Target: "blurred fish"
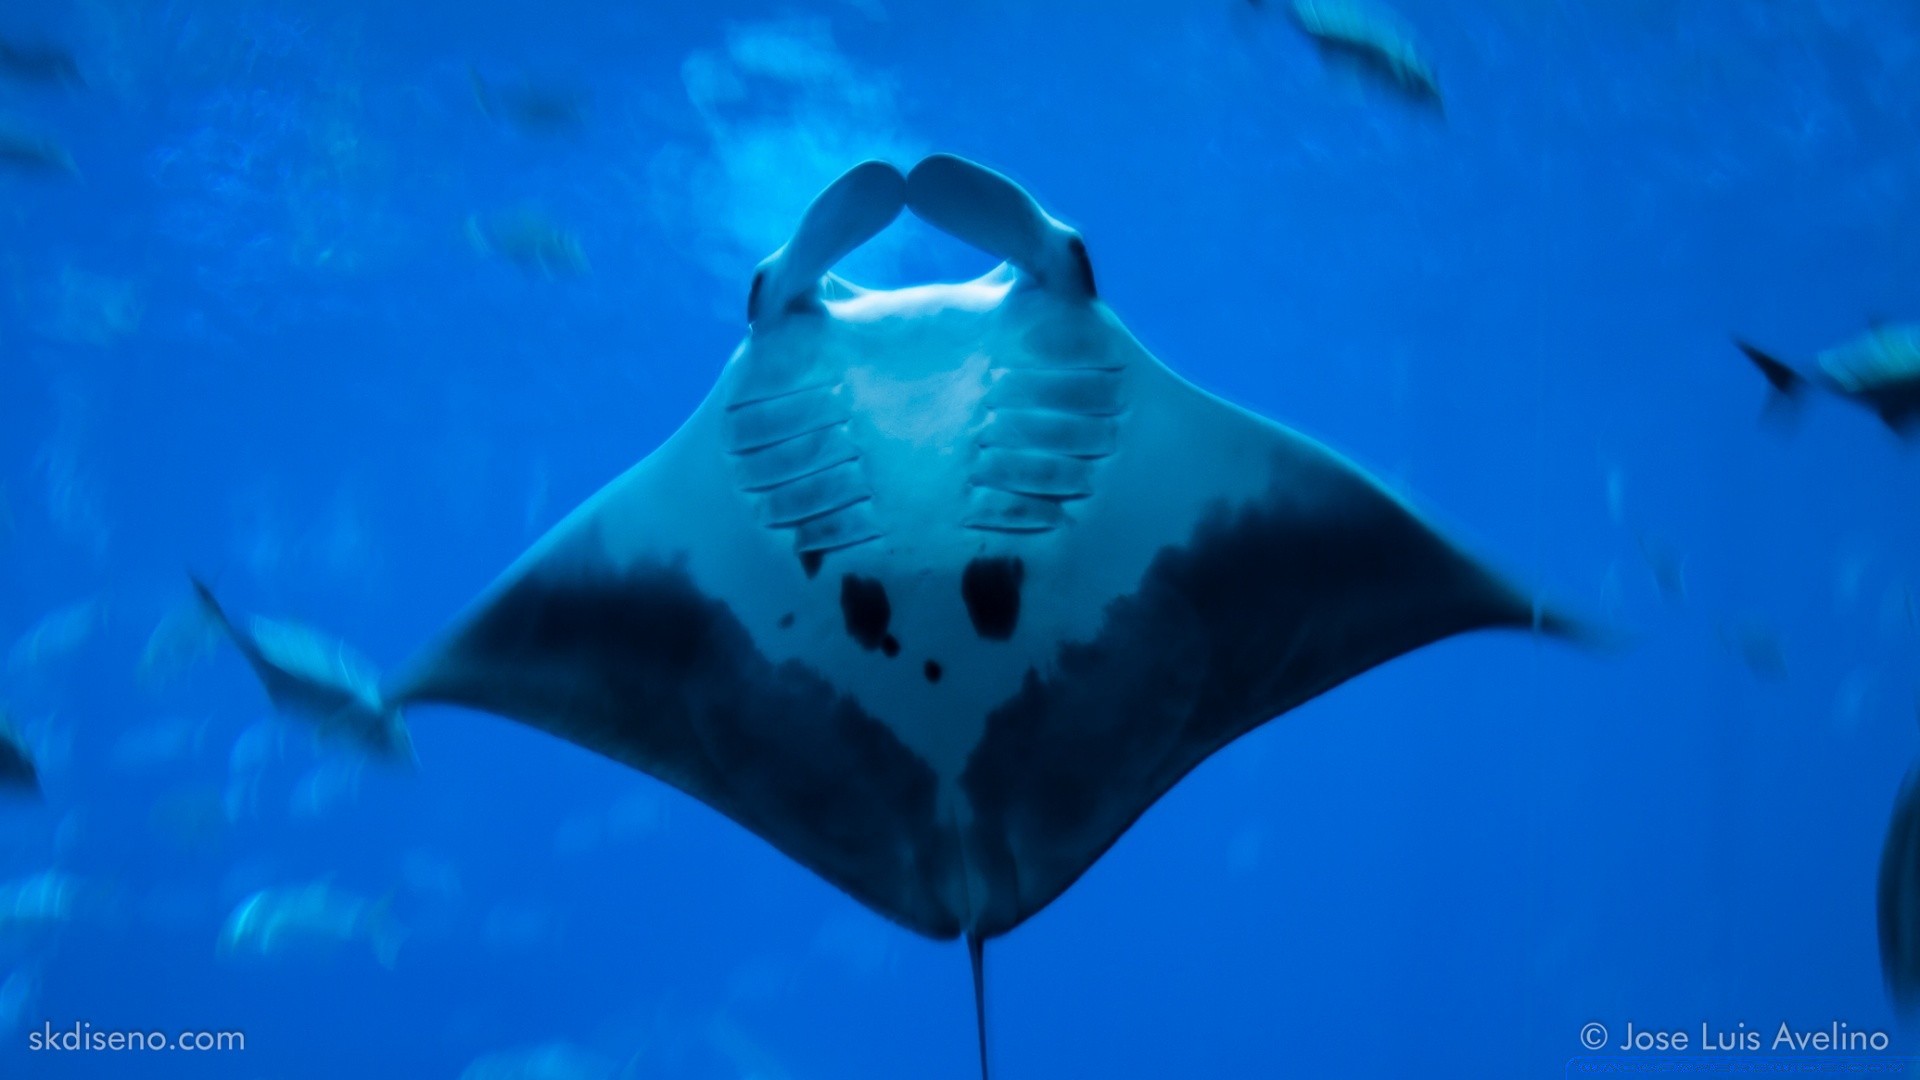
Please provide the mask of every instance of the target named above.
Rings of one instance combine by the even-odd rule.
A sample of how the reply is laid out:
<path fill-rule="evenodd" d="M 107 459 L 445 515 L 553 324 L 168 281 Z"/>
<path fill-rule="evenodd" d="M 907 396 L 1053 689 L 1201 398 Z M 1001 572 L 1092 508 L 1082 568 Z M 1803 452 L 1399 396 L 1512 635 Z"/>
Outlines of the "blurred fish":
<path fill-rule="evenodd" d="M 23 737 L 4 710 L 0 710 L 0 792 L 12 792 L 38 795 L 40 791 L 37 771 Z"/>
<path fill-rule="evenodd" d="M 196 720 L 172 717 L 153 721 L 130 730 L 116 739 L 107 756 L 108 765 L 117 770 L 131 772 L 153 771 L 196 758 L 203 752 L 212 721 L 204 717 Z"/>
<path fill-rule="evenodd" d="M 263 889 L 244 899 L 229 916 L 221 931 L 217 949 L 221 956 L 266 958 L 291 952 L 312 952 L 359 940 L 370 945 L 380 966 L 392 969 L 406 933 L 392 918 L 389 900 L 373 901 L 335 888 L 324 880 L 305 885 Z"/>
<path fill-rule="evenodd" d="M 73 917 L 81 892 L 80 882 L 61 871 L 50 869 L 0 884 L 0 930 L 64 922 Z"/>
<path fill-rule="evenodd" d="M 1811 385 L 1873 410 L 1886 426 L 1904 439 L 1920 429 L 1920 324 L 1876 326 L 1865 334 L 1818 353 L 1812 373 L 1803 373 L 1779 359 L 1736 337 L 1734 343 L 1769 383 L 1773 393 L 1770 408 L 1796 403 Z"/>
<path fill-rule="evenodd" d="M 1396 12 L 1370 0 L 1294 0 L 1291 11 L 1297 25 L 1315 41 L 1325 57 L 1351 60 L 1414 100 L 1442 107 L 1441 95 L 1432 70 L 1421 54 L 1410 24 Z"/>
<path fill-rule="evenodd" d="M 1783 648 L 1777 636 L 1771 628 L 1756 619 L 1749 618 L 1720 625 L 1720 638 L 1755 676 L 1768 681 L 1780 681 L 1788 677 Z"/>
<path fill-rule="evenodd" d="M 26 173 L 56 173 L 78 177 L 79 173 L 77 164 L 67 149 L 52 138 L 0 126 L 0 164 Z"/>
<path fill-rule="evenodd" d="M 476 252 L 483 255 L 496 255 L 529 272 L 537 272 L 549 278 L 582 276 L 590 271 L 578 238 L 535 210 L 522 208 L 498 213 L 486 217 L 470 216 L 466 224 L 466 234 Z"/>
<path fill-rule="evenodd" d="M 0 38 L 0 75 L 22 82 L 79 87 L 85 87 L 85 83 L 75 59 L 68 51 L 53 45 L 23 43 Z"/>
<path fill-rule="evenodd" d="M 584 98 L 581 94 L 561 87 L 537 85 L 525 79 L 513 85 L 497 85 L 486 80 L 477 69 L 470 69 L 469 73 L 475 101 L 482 113 L 495 122 L 507 124 L 529 134 L 548 136 L 569 133 L 583 126 Z"/>
<path fill-rule="evenodd" d="M 270 720 L 264 720 L 254 723 L 242 731 L 229 750 L 228 770 L 230 774 L 248 774 L 261 772 L 268 764 L 283 758 L 286 754 L 287 732 L 283 726 Z"/>
<path fill-rule="evenodd" d="M 313 820 L 326 816 L 334 810 L 358 799 L 364 763 L 362 759 L 337 757 L 321 761 L 306 773 L 296 784 L 290 798 L 289 813 L 297 820 Z"/>
<path fill-rule="evenodd" d="M 261 681 L 272 703 L 280 712 L 312 722 L 324 734 L 347 739 L 378 758 L 411 765 L 415 760 L 410 734 L 399 711 L 387 706 L 381 698 L 374 669 L 342 643 L 293 624 L 256 617 L 247 632 L 233 625 L 206 585 L 194 578 L 193 585 L 209 617 L 235 644 Z"/>
<path fill-rule="evenodd" d="M 199 602 L 190 602 L 171 608 L 158 622 L 144 646 L 137 668 L 138 681 L 148 690 L 159 690 L 209 655 L 217 639 L 218 628 L 206 615 Z"/>
<path fill-rule="evenodd" d="M 105 607 L 96 600 L 88 599 L 66 605 L 46 614 L 15 642 L 8 656 L 8 671 L 15 672 L 30 669 L 64 657 L 75 651 L 88 640 L 103 617 Z"/>
<path fill-rule="evenodd" d="M 223 800 L 226 817 L 230 821 L 238 821 L 253 814 L 256 807 L 263 774 L 267 767 L 286 756 L 287 731 L 281 723 L 269 720 L 252 724 L 238 736 L 229 751 L 227 784 Z"/>

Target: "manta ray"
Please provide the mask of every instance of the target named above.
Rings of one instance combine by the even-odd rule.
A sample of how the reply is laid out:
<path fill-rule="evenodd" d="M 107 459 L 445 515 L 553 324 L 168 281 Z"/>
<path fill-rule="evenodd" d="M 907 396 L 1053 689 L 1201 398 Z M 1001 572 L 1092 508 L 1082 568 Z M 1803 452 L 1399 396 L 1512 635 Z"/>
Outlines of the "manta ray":
<path fill-rule="evenodd" d="M 706 399 L 668 440 L 552 528 L 383 690 L 388 707 L 452 704 L 512 718 L 659 778 L 719 811 L 882 916 L 930 938 L 968 941 L 983 1077 L 987 1063 L 983 948 L 1056 900 L 1181 777 L 1237 737 L 1391 658 L 1453 634 L 1494 626 L 1569 635 L 1577 629 L 1450 541 L 1364 471 L 1319 443 L 1195 388 L 1145 350 L 1100 299 L 1086 244 L 1007 177 L 957 157 L 936 154 L 910 170 L 870 160 L 841 175 L 806 209 L 790 241 L 758 266 L 747 297 L 748 332 Z M 975 281 L 884 290 L 863 289 L 832 273 L 834 265 L 906 210 L 1003 263 Z"/>

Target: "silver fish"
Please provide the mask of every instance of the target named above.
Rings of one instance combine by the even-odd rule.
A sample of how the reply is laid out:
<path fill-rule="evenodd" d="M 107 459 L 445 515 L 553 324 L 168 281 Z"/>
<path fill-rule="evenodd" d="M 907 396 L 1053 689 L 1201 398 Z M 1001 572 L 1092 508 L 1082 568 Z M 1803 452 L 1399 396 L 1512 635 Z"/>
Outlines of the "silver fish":
<path fill-rule="evenodd" d="M 374 901 L 336 888 L 324 880 L 298 886 L 266 888 L 247 897 L 231 912 L 220 933 L 217 950 L 223 957 L 270 957 L 292 951 L 321 949 L 357 941 L 368 943 L 382 967 L 393 968 L 406 934 L 393 918 L 387 901 Z"/>

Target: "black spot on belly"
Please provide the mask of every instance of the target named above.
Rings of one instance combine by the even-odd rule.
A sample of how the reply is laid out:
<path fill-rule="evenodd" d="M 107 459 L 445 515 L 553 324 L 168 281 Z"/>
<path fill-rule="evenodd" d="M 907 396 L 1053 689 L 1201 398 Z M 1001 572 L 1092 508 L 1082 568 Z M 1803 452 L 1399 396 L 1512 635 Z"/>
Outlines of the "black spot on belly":
<path fill-rule="evenodd" d="M 942 677 L 943 671 L 942 667 L 937 661 L 930 659 L 924 663 L 924 673 L 926 680 L 930 683 L 938 683 Z"/>
<path fill-rule="evenodd" d="M 865 649 L 885 648 L 890 657 L 898 652 L 898 643 L 887 633 L 892 610 L 884 586 L 878 580 L 847 573 L 843 578 L 840 601 L 847 633 Z"/>
<path fill-rule="evenodd" d="M 778 622 L 778 626 L 783 629 L 791 627 L 795 620 L 795 615 L 790 612 L 783 615 Z"/>
<path fill-rule="evenodd" d="M 897 656 L 900 650 L 900 644 L 893 635 L 889 634 L 882 639 L 881 648 L 884 654 L 890 658 Z"/>
<path fill-rule="evenodd" d="M 1024 563 L 1017 557 L 977 557 L 968 564 L 962 576 L 961 593 L 978 636 L 994 640 L 1009 640 L 1017 626 L 1020 609 L 1020 592 L 1024 577 Z"/>
<path fill-rule="evenodd" d="M 804 572 L 808 579 L 814 578 L 821 567 L 825 553 L 817 551 L 809 551 L 801 554 L 799 558 Z"/>

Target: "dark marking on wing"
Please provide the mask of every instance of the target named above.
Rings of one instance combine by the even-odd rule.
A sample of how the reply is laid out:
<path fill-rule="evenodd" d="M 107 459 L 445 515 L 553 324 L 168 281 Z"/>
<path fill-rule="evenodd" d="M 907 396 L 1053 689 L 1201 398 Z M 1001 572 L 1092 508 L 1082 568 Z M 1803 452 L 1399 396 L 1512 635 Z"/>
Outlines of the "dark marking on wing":
<path fill-rule="evenodd" d="M 938 661 L 929 658 L 923 665 L 923 672 L 927 682 L 937 684 L 943 676 L 943 668 Z"/>
<path fill-rule="evenodd" d="M 879 580 L 846 573 L 843 577 L 840 599 L 844 622 L 848 634 L 864 649 L 873 650 L 892 640 L 887 632 L 891 616 L 891 607 L 884 585 Z M 894 652 L 899 647 L 894 643 Z"/>
<path fill-rule="evenodd" d="M 1091 641 L 1064 644 L 1044 671 L 1030 671 L 1017 695 L 993 711 L 959 781 L 975 812 L 964 841 L 970 866 L 985 882 L 973 933 L 1004 934 L 1057 897 L 1183 775 L 1232 739 L 1382 662 L 1452 634 L 1484 627 L 1531 627 L 1533 606 L 1357 475 L 1281 462 L 1269 495 L 1253 504 L 1217 506 L 1184 545 L 1165 547 L 1152 561 L 1137 592 L 1110 603 L 1103 626 Z"/>
<path fill-rule="evenodd" d="M 1021 602 L 1021 589 L 1024 579 L 1024 563 L 1018 556 L 1010 557 L 979 557 L 970 561 L 963 573 L 961 581 L 962 596 L 977 634 L 991 640 L 1009 640 L 1017 627 Z"/>
<path fill-rule="evenodd" d="M 398 689 L 396 704 L 436 700 L 512 717 L 660 778 L 719 810 L 861 902 L 916 932 L 947 940 L 965 929 L 949 898 L 961 894 L 958 843 L 949 817 L 936 814 L 939 781 L 930 766 L 858 704 L 801 661 L 771 662 L 727 604 L 702 592 L 679 565 L 650 563 L 615 573 L 583 544 L 581 554 L 552 559 L 510 586 L 467 622 L 409 685 Z"/>

